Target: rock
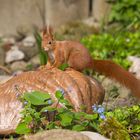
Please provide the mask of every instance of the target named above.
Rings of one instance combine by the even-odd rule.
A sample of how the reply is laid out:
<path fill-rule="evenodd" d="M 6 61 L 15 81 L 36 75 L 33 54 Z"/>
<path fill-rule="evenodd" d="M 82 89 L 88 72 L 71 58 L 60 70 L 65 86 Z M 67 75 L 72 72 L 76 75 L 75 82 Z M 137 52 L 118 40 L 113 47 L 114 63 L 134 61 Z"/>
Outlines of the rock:
<path fill-rule="evenodd" d="M 0 84 L 4 83 L 13 77 L 13 76 L 0 75 Z"/>
<path fill-rule="evenodd" d="M 14 74 L 11 75 L 15 76 L 19 75 L 23 73 L 23 71 L 19 70 L 12 73 Z"/>
<path fill-rule="evenodd" d="M 130 94 L 131 96 L 130 92 L 131 94 L 130 90 L 125 87 L 121 85 L 117 82 L 108 78 L 105 78 L 101 77 L 103 78 L 102 83 L 103 86 L 105 90 L 105 98 L 103 104 L 103 106 L 107 107 L 108 110 L 111 110 L 118 106 L 122 106 L 120 105 L 124 106 L 130 104 L 127 102 L 123 102 L 123 104 L 120 102 L 125 101 L 122 99 L 128 99 L 129 102 L 130 100 Z"/>
<path fill-rule="evenodd" d="M 78 132 L 69 130 L 61 129 L 51 129 L 53 130 L 44 131 L 30 136 L 24 137 L 24 140 L 29 140 L 31 139 L 38 140 L 42 139 L 40 140 L 110 140 L 101 135 L 97 133 L 88 131 Z"/>
<path fill-rule="evenodd" d="M 22 42 L 23 46 L 28 47 L 33 47 L 35 45 L 36 41 L 34 36 L 33 35 L 29 35 L 31 36 L 27 36 L 25 39 L 24 38 Z"/>
<path fill-rule="evenodd" d="M 28 64 L 39 65 L 40 65 L 40 62 L 39 55 L 35 55 L 37 56 L 32 57 L 29 62 Z"/>
<path fill-rule="evenodd" d="M 26 23 L 25 23 L 21 25 L 18 25 L 17 28 L 17 32 L 20 37 L 24 37 L 29 36 L 32 32 L 33 34 L 35 30 L 38 30 L 38 25 L 37 27 L 34 23 L 34 25 L 30 25 Z"/>
<path fill-rule="evenodd" d="M 105 137 L 98 133 L 87 131 L 82 131 L 81 133 L 89 137 L 90 139 L 91 140 L 110 140 L 106 138 Z"/>
<path fill-rule="evenodd" d="M 104 80 L 102 82 L 103 87 L 105 88 L 106 94 L 106 98 L 116 98 L 118 96 L 124 98 L 129 96 L 130 94 L 130 90 L 125 87 L 121 85 L 117 82 L 113 80 L 108 78 L 104 78 Z"/>
<path fill-rule="evenodd" d="M 0 41 L 2 47 L 4 50 L 6 52 L 11 49 L 12 46 L 16 44 L 16 40 L 15 36 L 11 35 L 7 36 L 9 35 L 5 36 L 4 35 L 1 39 L 1 43 Z"/>
<path fill-rule="evenodd" d="M 95 20 L 94 17 L 89 17 L 91 18 L 87 18 L 81 21 L 83 22 L 83 23 L 91 27 L 95 27 L 95 29 L 99 32 L 100 27 L 100 23 Z"/>
<path fill-rule="evenodd" d="M 15 38 L 11 36 L 9 37 L 4 37 L 2 38 L 2 42 L 5 44 L 15 44 L 16 42 Z"/>
<path fill-rule="evenodd" d="M 4 49 L 0 46 L 0 65 L 4 65 L 5 59 L 5 53 Z"/>
<path fill-rule="evenodd" d="M 26 57 L 25 58 L 27 61 L 33 57 L 34 56 L 38 54 L 38 47 L 37 47 L 35 39 L 33 35 L 26 37 L 21 43 L 19 46 L 19 51 L 20 49 L 23 53 L 24 51 L 24 53 Z"/>
<path fill-rule="evenodd" d="M 79 132 L 72 131 L 63 129 L 51 129 L 53 130 L 44 131 L 31 136 L 27 136 L 23 138 L 25 139 L 22 140 L 32 140 L 30 139 L 37 140 L 89 140 L 91 139 L 87 136 Z M 95 138 L 94 140 L 96 140 Z"/>
<path fill-rule="evenodd" d="M 5 62 L 8 63 L 19 60 L 22 60 L 25 56 L 23 52 L 19 50 L 17 46 L 12 46 L 10 50 L 7 52 L 6 51 L 6 55 Z"/>
<path fill-rule="evenodd" d="M 17 62 L 13 62 L 10 66 L 10 69 L 13 71 L 22 70 L 22 71 L 26 70 L 27 64 L 26 62 L 22 61 L 15 61 Z"/>
<path fill-rule="evenodd" d="M 25 60 L 28 61 L 34 56 L 38 54 L 38 49 L 36 45 L 33 47 L 28 47 L 20 46 L 19 49 L 20 51 L 24 52 L 25 56 Z"/>
<path fill-rule="evenodd" d="M 136 75 L 137 78 L 140 79 L 140 57 L 133 56 L 129 56 L 128 59 L 128 60 L 132 62 L 132 64 L 130 68 L 129 67 L 129 71 Z"/>

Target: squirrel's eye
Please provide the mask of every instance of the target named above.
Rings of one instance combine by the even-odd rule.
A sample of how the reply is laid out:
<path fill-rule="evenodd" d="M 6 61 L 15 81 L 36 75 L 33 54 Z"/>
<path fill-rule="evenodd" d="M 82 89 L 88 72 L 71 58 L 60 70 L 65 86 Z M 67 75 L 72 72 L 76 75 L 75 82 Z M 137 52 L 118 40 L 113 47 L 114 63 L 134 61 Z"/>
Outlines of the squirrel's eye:
<path fill-rule="evenodd" d="M 48 44 L 52 44 L 51 40 L 50 42 L 49 40 Z"/>

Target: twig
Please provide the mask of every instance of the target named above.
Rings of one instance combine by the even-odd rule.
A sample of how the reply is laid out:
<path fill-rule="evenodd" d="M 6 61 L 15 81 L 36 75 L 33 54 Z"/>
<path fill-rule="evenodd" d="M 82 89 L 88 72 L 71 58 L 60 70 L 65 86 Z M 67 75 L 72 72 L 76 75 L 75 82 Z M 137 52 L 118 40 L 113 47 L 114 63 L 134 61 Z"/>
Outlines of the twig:
<path fill-rule="evenodd" d="M 11 71 L 7 68 L 4 66 L 0 65 L 0 69 L 1 69 L 9 74 L 11 74 Z"/>

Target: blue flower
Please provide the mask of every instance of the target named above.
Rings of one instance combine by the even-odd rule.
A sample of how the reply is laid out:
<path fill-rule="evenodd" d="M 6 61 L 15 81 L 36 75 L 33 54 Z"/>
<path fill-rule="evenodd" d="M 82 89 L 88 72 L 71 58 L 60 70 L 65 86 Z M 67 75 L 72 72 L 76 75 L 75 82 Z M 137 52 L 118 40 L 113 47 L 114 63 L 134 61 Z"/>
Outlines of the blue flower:
<path fill-rule="evenodd" d="M 47 113 L 48 111 L 49 110 L 45 110 L 43 111 Z"/>
<path fill-rule="evenodd" d="M 24 101 L 24 105 L 27 105 L 29 103 L 26 101 Z"/>
<path fill-rule="evenodd" d="M 65 93 L 64 89 L 60 88 L 59 90 L 62 94 L 63 96 Z"/>
<path fill-rule="evenodd" d="M 100 118 L 104 120 L 106 118 L 104 114 L 100 114 L 100 116 L 99 114 Z"/>
<path fill-rule="evenodd" d="M 52 100 L 50 99 L 47 101 L 50 106 L 52 104 Z"/>
<path fill-rule="evenodd" d="M 105 111 L 104 107 L 100 107 L 97 109 L 97 113 L 101 114 L 102 113 Z"/>
<path fill-rule="evenodd" d="M 97 105 L 95 103 L 92 107 L 93 111 L 100 114 L 101 112 L 102 114 L 105 110 L 104 107 L 100 106 L 102 105 Z"/>
<path fill-rule="evenodd" d="M 92 108 L 94 112 L 99 114 L 99 116 L 101 119 L 105 119 L 105 114 L 104 116 L 105 108 L 103 106 L 94 104 L 92 107 Z"/>
<path fill-rule="evenodd" d="M 97 112 L 97 105 L 95 103 L 92 107 L 93 111 L 96 112 Z"/>

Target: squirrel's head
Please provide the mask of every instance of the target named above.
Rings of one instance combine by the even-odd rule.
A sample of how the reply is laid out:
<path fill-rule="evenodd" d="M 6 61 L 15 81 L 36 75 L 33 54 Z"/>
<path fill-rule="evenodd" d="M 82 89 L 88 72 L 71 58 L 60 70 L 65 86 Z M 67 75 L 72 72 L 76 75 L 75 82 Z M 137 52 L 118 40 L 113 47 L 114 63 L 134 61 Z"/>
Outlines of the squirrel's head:
<path fill-rule="evenodd" d="M 54 37 L 52 32 L 52 28 L 50 26 L 45 28 L 44 27 L 42 34 L 42 47 L 45 51 L 49 51 L 54 49 L 55 42 Z"/>

